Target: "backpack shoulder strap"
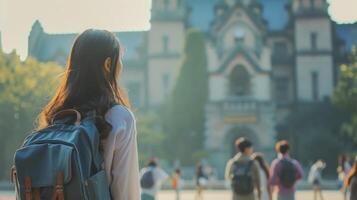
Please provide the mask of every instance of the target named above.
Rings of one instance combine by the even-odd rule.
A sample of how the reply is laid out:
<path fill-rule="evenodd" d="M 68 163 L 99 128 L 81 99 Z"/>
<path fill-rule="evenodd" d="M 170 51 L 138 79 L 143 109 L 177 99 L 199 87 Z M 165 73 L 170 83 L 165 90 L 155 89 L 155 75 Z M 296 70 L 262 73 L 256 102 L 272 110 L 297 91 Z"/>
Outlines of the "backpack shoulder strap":
<path fill-rule="evenodd" d="M 74 115 L 76 116 L 75 125 L 79 125 L 81 121 L 81 115 L 77 110 L 73 109 L 66 109 L 61 111 L 60 111 L 54 114 L 54 116 L 52 118 L 50 123 L 53 124 L 55 123 L 56 119 L 65 117 L 69 116 Z"/>

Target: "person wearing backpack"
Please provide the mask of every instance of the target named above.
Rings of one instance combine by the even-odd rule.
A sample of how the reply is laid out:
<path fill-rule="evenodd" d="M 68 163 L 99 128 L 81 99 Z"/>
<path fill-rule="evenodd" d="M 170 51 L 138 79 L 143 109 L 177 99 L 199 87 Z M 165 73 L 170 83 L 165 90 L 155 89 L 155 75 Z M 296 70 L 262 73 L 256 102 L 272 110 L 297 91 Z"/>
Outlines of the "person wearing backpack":
<path fill-rule="evenodd" d="M 122 53 L 119 41 L 114 34 L 105 30 L 88 29 L 79 35 L 74 41 L 62 79 L 54 96 L 42 110 L 39 117 L 37 130 L 26 138 L 21 148 L 16 151 L 14 158 L 14 165 L 12 169 L 12 178 L 15 185 L 18 200 L 44 200 L 48 199 L 57 200 L 140 200 L 140 192 L 136 126 L 134 116 L 130 109 L 130 103 L 124 91 L 118 83 L 123 66 L 121 61 Z"/>
<path fill-rule="evenodd" d="M 144 200 L 155 200 L 157 193 L 160 191 L 162 183 L 169 178 L 169 175 L 159 166 L 157 158 L 153 158 L 151 159 L 150 159 L 146 167 L 141 170 L 140 173 L 140 182 L 142 190 L 141 199 Z"/>
<path fill-rule="evenodd" d="M 225 178 L 231 182 L 231 186 L 233 193 L 233 200 L 261 200 L 261 196 L 260 177 L 259 167 L 258 163 L 251 158 L 253 151 L 253 147 L 252 142 L 247 139 L 242 137 L 236 140 L 235 145 L 239 152 L 231 159 L 227 162 L 225 174 Z M 257 191 L 257 195 L 254 194 L 255 190 Z"/>
<path fill-rule="evenodd" d="M 278 154 L 278 158 L 277 158 L 272 162 L 270 172 L 271 170 L 271 175 L 270 184 L 276 188 L 277 188 L 277 200 L 295 200 L 295 193 L 296 191 L 295 186 L 297 181 L 303 178 L 303 170 L 300 164 L 297 160 L 293 159 L 289 156 L 290 144 L 285 140 L 281 140 L 276 145 L 276 150 Z"/>

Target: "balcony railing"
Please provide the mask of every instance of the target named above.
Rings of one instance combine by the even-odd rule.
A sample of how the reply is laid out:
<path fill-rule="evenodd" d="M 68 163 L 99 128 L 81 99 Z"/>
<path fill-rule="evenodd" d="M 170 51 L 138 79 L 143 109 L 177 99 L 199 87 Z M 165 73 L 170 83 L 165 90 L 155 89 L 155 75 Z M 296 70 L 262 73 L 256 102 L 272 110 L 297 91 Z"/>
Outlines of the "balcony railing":
<path fill-rule="evenodd" d="M 246 98 L 232 97 L 221 101 L 211 102 L 207 104 L 207 111 L 220 112 L 226 114 L 243 115 L 250 114 L 248 115 L 256 114 L 260 111 L 271 108 L 273 104 L 272 102 L 266 101 L 259 101 L 255 99 L 250 98 Z"/>

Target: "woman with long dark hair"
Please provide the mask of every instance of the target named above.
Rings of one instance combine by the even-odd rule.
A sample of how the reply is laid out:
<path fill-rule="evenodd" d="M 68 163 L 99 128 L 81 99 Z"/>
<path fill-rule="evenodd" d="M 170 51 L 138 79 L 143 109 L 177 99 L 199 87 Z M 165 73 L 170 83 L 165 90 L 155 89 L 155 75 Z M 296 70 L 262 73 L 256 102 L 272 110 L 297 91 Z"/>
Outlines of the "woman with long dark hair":
<path fill-rule="evenodd" d="M 269 184 L 270 174 L 268 165 L 264 159 L 263 154 L 261 153 L 254 153 L 252 156 L 253 159 L 258 162 L 259 166 L 260 177 L 261 193 L 261 200 L 272 200 L 272 195 L 271 188 Z"/>
<path fill-rule="evenodd" d="M 352 167 L 352 168 L 349 173 L 347 177 L 346 176 L 345 187 L 348 188 L 349 188 L 350 194 L 350 200 L 356 200 L 357 198 L 357 156 L 355 162 Z"/>
<path fill-rule="evenodd" d="M 39 116 L 38 125 L 39 130 L 49 126 L 56 113 L 68 109 L 74 109 L 78 111 L 83 115 L 94 110 L 96 114 L 96 125 L 99 131 L 101 142 L 100 149 L 104 157 L 104 166 L 108 180 L 112 199 L 117 200 L 136 200 L 140 199 L 140 192 L 138 158 L 135 119 L 130 109 L 130 103 L 125 93 L 118 83 L 122 68 L 121 56 L 121 49 L 118 39 L 110 32 L 103 30 L 96 30 L 90 29 L 85 31 L 77 37 L 73 45 L 63 77 L 57 90 L 54 96 L 43 109 Z"/>
<path fill-rule="evenodd" d="M 346 200 L 347 200 L 348 188 L 345 188 L 344 185 L 346 178 L 346 177 L 349 173 L 351 169 L 351 166 L 349 162 L 348 156 L 344 154 L 343 154 L 339 157 L 338 164 L 337 172 L 338 174 L 338 181 L 339 187 L 343 195 L 343 199 Z"/>

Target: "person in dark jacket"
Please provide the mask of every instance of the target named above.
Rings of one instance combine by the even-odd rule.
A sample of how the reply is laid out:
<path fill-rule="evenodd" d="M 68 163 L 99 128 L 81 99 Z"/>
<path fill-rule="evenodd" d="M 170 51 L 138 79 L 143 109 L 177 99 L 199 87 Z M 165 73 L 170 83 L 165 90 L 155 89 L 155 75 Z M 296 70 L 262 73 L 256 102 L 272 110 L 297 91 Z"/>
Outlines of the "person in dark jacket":
<path fill-rule="evenodd" d="M 347 188 L 349 188 L 350 194 L 350 200 L 356 200 L 357 198 L 357 158 L 356 156 L 356 160 L 352 167 L 352 168 L 349 173 L 346 179 L 345 186 Z"/>
<path fill-rule="evenodd" d="M 207 183 L 207 177 L 205 173 L 204 174 L 204 169 L 202 164 L 200 163 L 198 163 L 196 167 L 196 174 L 195 178 L 196 186 L 196 192 L 195 199 L 197 200 L 201 200 L 203 199 L 203 195 L 202 195 L 204 187 Z"/>

